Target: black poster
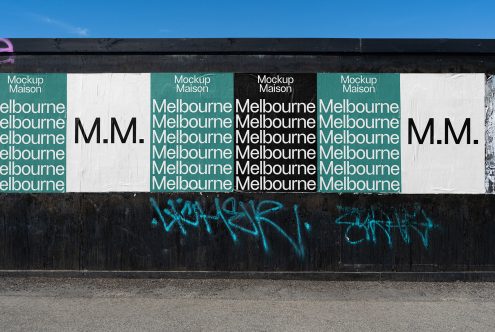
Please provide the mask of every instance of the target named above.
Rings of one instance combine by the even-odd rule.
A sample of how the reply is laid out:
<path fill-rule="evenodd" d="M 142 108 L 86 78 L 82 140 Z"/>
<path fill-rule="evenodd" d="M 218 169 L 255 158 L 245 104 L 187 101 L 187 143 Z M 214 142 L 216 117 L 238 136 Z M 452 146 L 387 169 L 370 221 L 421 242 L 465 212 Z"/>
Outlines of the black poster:
<path fill-rule="evenodd" d="M 235 74 L 234 85 L 235 109 L 235 187 L 236 191 L 303 192 L 315 192 L 317 188 L 317 135 L 316 74 L 273 74 L 267 73 L 249 74 Z"/>

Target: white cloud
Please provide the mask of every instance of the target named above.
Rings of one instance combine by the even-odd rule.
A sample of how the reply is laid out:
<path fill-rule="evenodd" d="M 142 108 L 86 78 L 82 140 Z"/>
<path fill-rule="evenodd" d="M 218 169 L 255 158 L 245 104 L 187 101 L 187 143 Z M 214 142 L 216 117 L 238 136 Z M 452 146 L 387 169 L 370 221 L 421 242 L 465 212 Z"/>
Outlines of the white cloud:
<path fill-rule="evenodd" d="M 59 28 L 64 30 L 69 33 L 74 34 L 81 37 L 85 37 L 89 35 L 89 30 L 86 28 L 71 25 L 71 24 L 57 20 L 51 18 L 46 16 L 35 14 L 31 14 L 34 18 L 42 22 Z"/>

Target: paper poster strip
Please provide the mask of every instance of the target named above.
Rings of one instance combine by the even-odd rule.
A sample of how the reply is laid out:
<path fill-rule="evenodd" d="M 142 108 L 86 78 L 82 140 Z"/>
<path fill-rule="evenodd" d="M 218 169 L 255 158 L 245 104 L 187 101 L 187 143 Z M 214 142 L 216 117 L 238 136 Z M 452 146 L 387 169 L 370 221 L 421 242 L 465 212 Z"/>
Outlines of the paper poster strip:
<path fill-rule="evenodd" d="M 67 78 L 66 74 L 0 74 L 0 191 L 10 193 L 62 193 L 66 191 L 66 131 L 67 99 L 66 92 Z"/>
<path fill-rule="evenodd" d="M 245 74 L 235 74 L 236 128 L 236 191 L 291 192 L 317 192 L 316 145 L 316 74 L 247 73 Z"/>
<path fill-rule="evenodd" d="M 320 192 L 358 192 L 381 193 L 399 193 L 401 189 L 401 151 L 400 118 L 401 114 L 400 105 L 400 81 L 399 74 L 369 74 L 329 73 L 327 74 L 318 74 L 318 108 L 319 180 L 318 184 Z"/>
<path fill-rule="evenodd" d="M 229 192 L 234 191 L 234 118 L 233 95 L 233 75 L 228 73 L 223 74 L 207 73 L 152 73 L 151 78 L 151 149 L 150 154 L 151 178 L 150 187 L 152 192 L 182 192 L 186 191 Z"/>

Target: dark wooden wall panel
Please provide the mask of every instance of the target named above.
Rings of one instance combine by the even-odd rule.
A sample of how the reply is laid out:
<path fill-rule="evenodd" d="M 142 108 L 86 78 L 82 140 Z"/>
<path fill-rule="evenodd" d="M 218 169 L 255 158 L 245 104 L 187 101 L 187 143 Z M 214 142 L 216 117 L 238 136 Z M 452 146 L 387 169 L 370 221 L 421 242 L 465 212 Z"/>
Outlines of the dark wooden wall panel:
<path fill-rule="evenodd" d="M 0 265 L 2 269 L 78 269 L 101 270 L 147 270 L 320 271 L 444 271 L 491 270 L 495 265 L 495 252 L 493 245 L 495 238 L 495 197 L 484 195 L 362 195 L 312 194 L 163 194 L 128 193 L 124 194 L 43 194 L 32 195 L 10 194 L 0 196 Z M 284 231 L 286 235 L 267 222 L 260 223 L 268 245 L 265 249 L 261 236 L 235 229 L 236 241 L 231 236 L 225 221 L 213 219 L 219 215 L 215 199 L 221 204 L 230 198 L 247 205 L 251 218 L 256 218 L 256 213 L 249 209 L 249 200 L 256 205 L 263 201 L 278 201 L 284 206 L 278 211 L 264 215 Z M 149 199 L 154 199 L 162 210 L 170 207 L 167 202 L 173 199 L 178 209 L 176 215 L 195 221 L 196 214 L 191 210 L 179 211 L 187 202 L 199 204 L 206 215 L 210 216 L 210 234 L 203 218 L 199 217 L 199 225 L 182 224 L 186 233 L 182 233 L 178 222 L 166 231 Z M 298 242 L 294 205 L 298 206 L 302 246 L 293 246 L 288 239 Z M 248 217 L 239 214 L 237 220 L 231 222 L 253 229 Z M 346 232 L 350 224 L 339 224 L 339 218 L 347 213 L 342 208 L 357 209 L 341 221 L 356 223 Z M 173 217 L 163 213 L 166 223 L 173 222 Z M 221 209 L 225 216 L 233 216 Z M 353 244 L 348 239 L 362 242 Z M 310 230 L 306 229 L 305 223 L 310 224 Z M 178 198 L 183 199 L 182 203 L 177 203 Z"/>

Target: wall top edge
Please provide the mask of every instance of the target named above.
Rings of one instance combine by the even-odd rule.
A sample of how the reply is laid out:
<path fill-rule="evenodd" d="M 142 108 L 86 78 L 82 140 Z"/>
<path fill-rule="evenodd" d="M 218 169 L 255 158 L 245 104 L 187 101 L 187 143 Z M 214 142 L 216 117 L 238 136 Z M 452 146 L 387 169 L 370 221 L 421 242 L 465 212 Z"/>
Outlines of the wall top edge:
<path fill-rule="evenodd" d="M 164 39 L 135 38 L 129 39 L 99 38 L 100 39 L 66 38 L 47 39 L 43 38 L 1 38 L 0 43 L 0 48 L 4 52 L 9 52 L 9 44 L 6 49 L 1 43 L 11 43 L 14 54 L 79 54 L 83 53 L 95 54 L 99 53 L 110 54 L 224 54 L 244 54 L 248 55 L 279 54 L 390 54 L 470 54 L 476 55 L 487 54 L 495 54 L 495 39 L 346 39 L 324 38 L 246 38 Z"/>

